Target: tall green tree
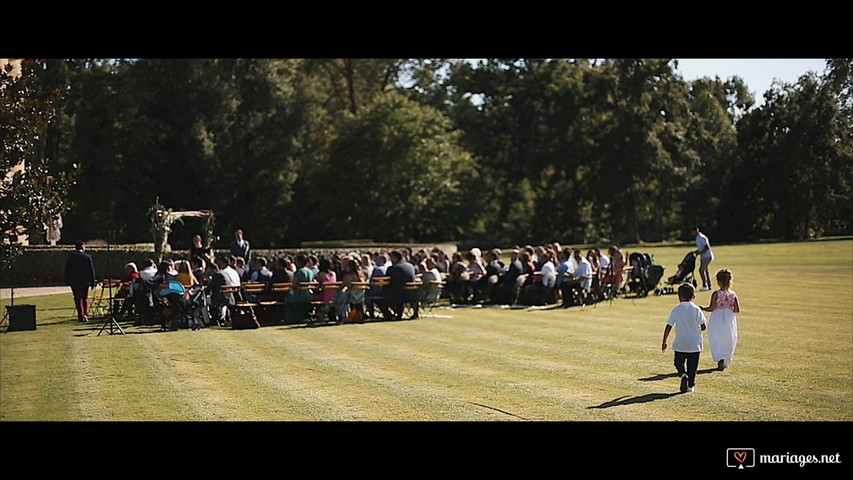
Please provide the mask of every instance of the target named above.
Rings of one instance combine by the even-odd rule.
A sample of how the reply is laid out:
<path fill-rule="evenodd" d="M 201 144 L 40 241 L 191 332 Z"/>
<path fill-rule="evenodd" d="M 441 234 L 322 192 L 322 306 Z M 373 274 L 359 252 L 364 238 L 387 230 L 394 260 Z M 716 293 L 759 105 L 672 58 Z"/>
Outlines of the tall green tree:
<path fill-rule="evenodd" d="M 690 186 L 698 157 L 688 142 L 684 141 L 689 114 L 686 83 L 674 72 L 672 61 L 665 59 L 618 59 L 607 61 L 599 67 L 601 77 L 595 82 L 597 113 L 602 119 L 598 126 L 597 139 L 601 161 L 596 165 L 597 203 L 605 210 L 610 221 L 612 238 L 628 242 L 642 241 L 641 231 L 653 239 L 659 239 L 679 223 L 683 194 Z"/>
<path fill-rule="evenodd" d="M 479 161 L 485 180 L 483 188 L 492 200 L 483 212 L 490 241 L 497 242 L 549 241 L 560 238 L 579 242 L 594 234 L 595 229 L 589 226 L 600 219 L 592 206 L 589 160 L 592 153 L 588 140 L 591 126 L 585 81 L 592 68 L 586 61 L 562 59 L 489 59 L 478 63 L 456 61 L 451 67 L 452 87 L 446 89 L 454 106 L 452 113 L 454 120 L 465 132 L 465 143 Z"/>
<path fill-rule="evenodd" d="M 104 223 L 116 223 L 122 240 L 147 238 L 147 209 L 157 197 L 175 210 L 213 209 L 217 219 L 217 229 L 225 245 L 234 229 L 242 228 L 257 245 L 273 245 L 287 240 L 289 222 L 282 221 L 304 162 L 312 158 L 312 150 L 326 145 L 320 135 L 322 115 L 317 115 L 315 89 L 301 78 L 299 60 L 235 59 L 144 59 L 131 62 L 96 62 L 83 68 L 76 80 L 74 105 L 76 123 L 73 152 L 75 160 L 83 165 L 78 215 L 70 223 L 90 234 Z M 193 231 L 187 231 L 184 238 L 173 234 L 173 243 L 188 244 Z M 89 194 L 94 188 L 103 194 L 98 199 Z"/>
<path fill-rule="evenodd" d="M 28 234 L 41 233 L 46 226 L 72 206 L 67 196 L 74 179 L 74 168 L 46 155 L 47 133 L 56 115 L 57 106 L 64 92 L 63 86 L 49 70 L 50 61 L 26 59 L 8 63 L 0 73 L 0 146 L 0 169 L 4 173 L 0 185 L 0 229 L 4 236 L 8 233 L 22 233 L 17 227 L 23 227 Z"/>
<path fill-rule="evenodd" d="M 828 83 L 823 83 L 812 73 L 801 77 L 796 84 L 777 84 L 765 93 L 765 106 L 748 113 L 739 124 L 738 130 L 743 162 L 739 174 L 743 181 L 738 186 L 744 190 L 741 196 L 745 209 L 742 213 L 750 222 L 742 226 L 756 236 L 789 239 L 804 239 L 821 235 L 828 229 L 834 232 L 849 231 L 850 225 L 851 178 L 853 178 L 853 157 L 851 148 L 850 123 L 841 112 L 838 91 Z"/>
<path fill-rule="evenodd" d="M 740 78 L 734 77 L 726 81 L 707 78 L 691 81 L 688 95 L 690 112 L 685 133 L 685 139 L 697 156 L 694 163 L 695 168 L 686 174 L 691 186 L 683 195 L 682 231 L 689 225 L 698 225 L 705 231 L 713 232 L 719 240 L 729 235 L 730 215 L 725 211 L 733 207 L 728 194 L 733 174 L 737 170 L 739 161 L 736 122 L 754 103 Z M 675 234 L 669 237 L 679 237 Z"/>
<path fill-rule="evenodd" d="M 408 99 L 398 93 L 388 92 L 341 121 L 338 137 L 331 142 L 327 166 L 311 203 L 317 207 L 311 210 L 315 228 L 313 233 L 340 238 L 371 238 L 378 241 L 439 241 L 459 238 L 468 233 L 477 216 L 476 190 L 479 180 L 472 157 L 460 145 L 459 133 L 441 112 Z"/>
<path fill-rule="evenodd" d="M 377 96 L 384 92 L 398 88 L 398 82 L 402 70 L 407 62 L 407 59 L 365 59 L 344 58 L 340 59 L 309 59 L 302 62 L 303 71 L 319 82 L 322 82 L 329 93 L 327 107 L 331 110 L 347 110 L 352 114 L 356 114 L 361 107 L 369 103 Z"/>

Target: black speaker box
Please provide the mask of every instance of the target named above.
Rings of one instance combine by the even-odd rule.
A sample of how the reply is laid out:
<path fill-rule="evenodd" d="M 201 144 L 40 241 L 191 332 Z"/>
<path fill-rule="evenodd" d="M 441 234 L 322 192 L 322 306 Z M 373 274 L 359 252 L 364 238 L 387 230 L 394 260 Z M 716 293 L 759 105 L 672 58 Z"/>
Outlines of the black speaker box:
<path fill-rule="evenodd" d="M 13 306 L 6 306 L 9 316 L 9 326 L 7 331 L 15 331 L 36 330 L 36 305 L 15 305 Z"/>

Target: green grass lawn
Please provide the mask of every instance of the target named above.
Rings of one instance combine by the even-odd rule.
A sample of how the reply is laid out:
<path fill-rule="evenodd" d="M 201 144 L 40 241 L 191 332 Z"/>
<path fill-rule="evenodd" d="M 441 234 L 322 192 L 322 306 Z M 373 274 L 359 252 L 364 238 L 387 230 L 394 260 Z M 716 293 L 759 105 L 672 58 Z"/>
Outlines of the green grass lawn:
<path fill-rule="evenodd" d="M 155 328 L 127 326 L 127 335 L 98 335 L 99 323 L 78 324 L 69 294 L 16 300 L 37 305 L 37 331 L 0 333 L 0 420 L 76 421 L 109 420 L 464 421 L 853 421 L 853 239 L 808 242 L 718 246 L 710 269 L 731 268 L 743 311 L 738 315 L 740 339 L 731 368 L 717 372 L 706 348 L 701 357 L 696 393 L 679 394 L 671 352 L 661 353 L 660 342 L 668 313 L 678 300 L 674 294 L 564 309 L 529 309 L 467 308 L 434 310 L 435 316 L 408 321 L 320 327 L 272 326 L 248 332 L 214 328 L 197 331 L 159 332 Z M 669 277 L 692 244 L 637 248 L 653 255 Z M 697 303 L 707 306 L 711 292 L 697 292 Z"/>

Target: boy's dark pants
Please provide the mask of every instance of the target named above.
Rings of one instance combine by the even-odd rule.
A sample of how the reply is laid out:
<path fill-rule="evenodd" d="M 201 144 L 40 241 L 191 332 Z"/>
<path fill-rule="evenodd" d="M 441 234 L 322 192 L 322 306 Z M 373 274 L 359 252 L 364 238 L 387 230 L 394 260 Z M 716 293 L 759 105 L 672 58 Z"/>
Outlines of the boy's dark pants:
<path fill-rule="evenodd" d="M 700 352 L 694 352 L 688 353 L 675 351 L 674 356 L 674 364 L 680 378 L 685 372 L 688 376 L 688 386 L 691 387 L 695 386 L 695 378 L 698 368 Z M 685 367 L 685 362 L 686 364 L 686 370 Z"/>

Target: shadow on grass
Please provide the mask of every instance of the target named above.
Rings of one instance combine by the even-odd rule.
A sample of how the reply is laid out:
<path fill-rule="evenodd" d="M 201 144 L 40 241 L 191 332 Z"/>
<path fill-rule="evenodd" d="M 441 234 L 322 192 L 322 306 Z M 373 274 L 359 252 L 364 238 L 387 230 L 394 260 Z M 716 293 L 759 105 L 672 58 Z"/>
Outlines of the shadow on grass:
<path fill-rule="evenodd" d="M 120 335 L 122 330 L 125 335 L 132 335 L 156 333 L 164 333 L 169 330 L 162 330 L 161 324 L 157 323 L 138 323 L 138 319 L 120 316 L 116 318 L 116 322 L 121 328 L 120 332 L 113 324 L 112 328 L 113 334 Z M 99 316 L 90 318 L 88 322 L 81 323 L 75 318 L 62 323 L 77 323 L 79 326 L 73 329 L 76 337 L 83 337 L 93 335 L 109 335 L 111 328 L 110 321 L 108 317 Z"/>
<path fill-rule="evenodd" d="M 66 311 L 75 312 L 75 307 L 73 306 L 69 306 L 67 307 L 43 307 L 38 309 L 38 312 L 53 311 Z"/>
<path fill-rule="evenodd" d="M 410 318 L 411 317 L 393 318 L 386 319 L 381 317 L 373 318 L 367 318 L 362 322 L 349 322 L 339 323 L 328 321 L 318 321 L 306 323 L 296 323 L 292 324 L 282 323 L 277 323 L 261 324 L 262 327 L 285 327 L 288 329 L 297 329 L 316 328 L 342 326 L 353 325 L 365 325 L 381 323 L 414 321 L 427 316 L 422 314 L 420 317 Z"/>
<path fill-rule="evenodd" d="M 671 378 L 678 378 L 678 372 L 674 372 L 667 374 L 659 374 L 649 377 L 637 379 L 640 381 L 657 381 L 666 379 Z M 697 370 L 697 374 L 710 374 L 719 370 L 716 368 L 707 368 L 709 369 Z"/>
<path fill-rule="evenodd" d="M 632 397 L 628 396 L 619 397 L 613 400 L 599 404 L 601 405 L 587 407 L 587 409 L 601 409 L 633 404 L 646 403 L 669 398 L 683 394 L 681 393 L 654 393 L 645 395 Z"/>

